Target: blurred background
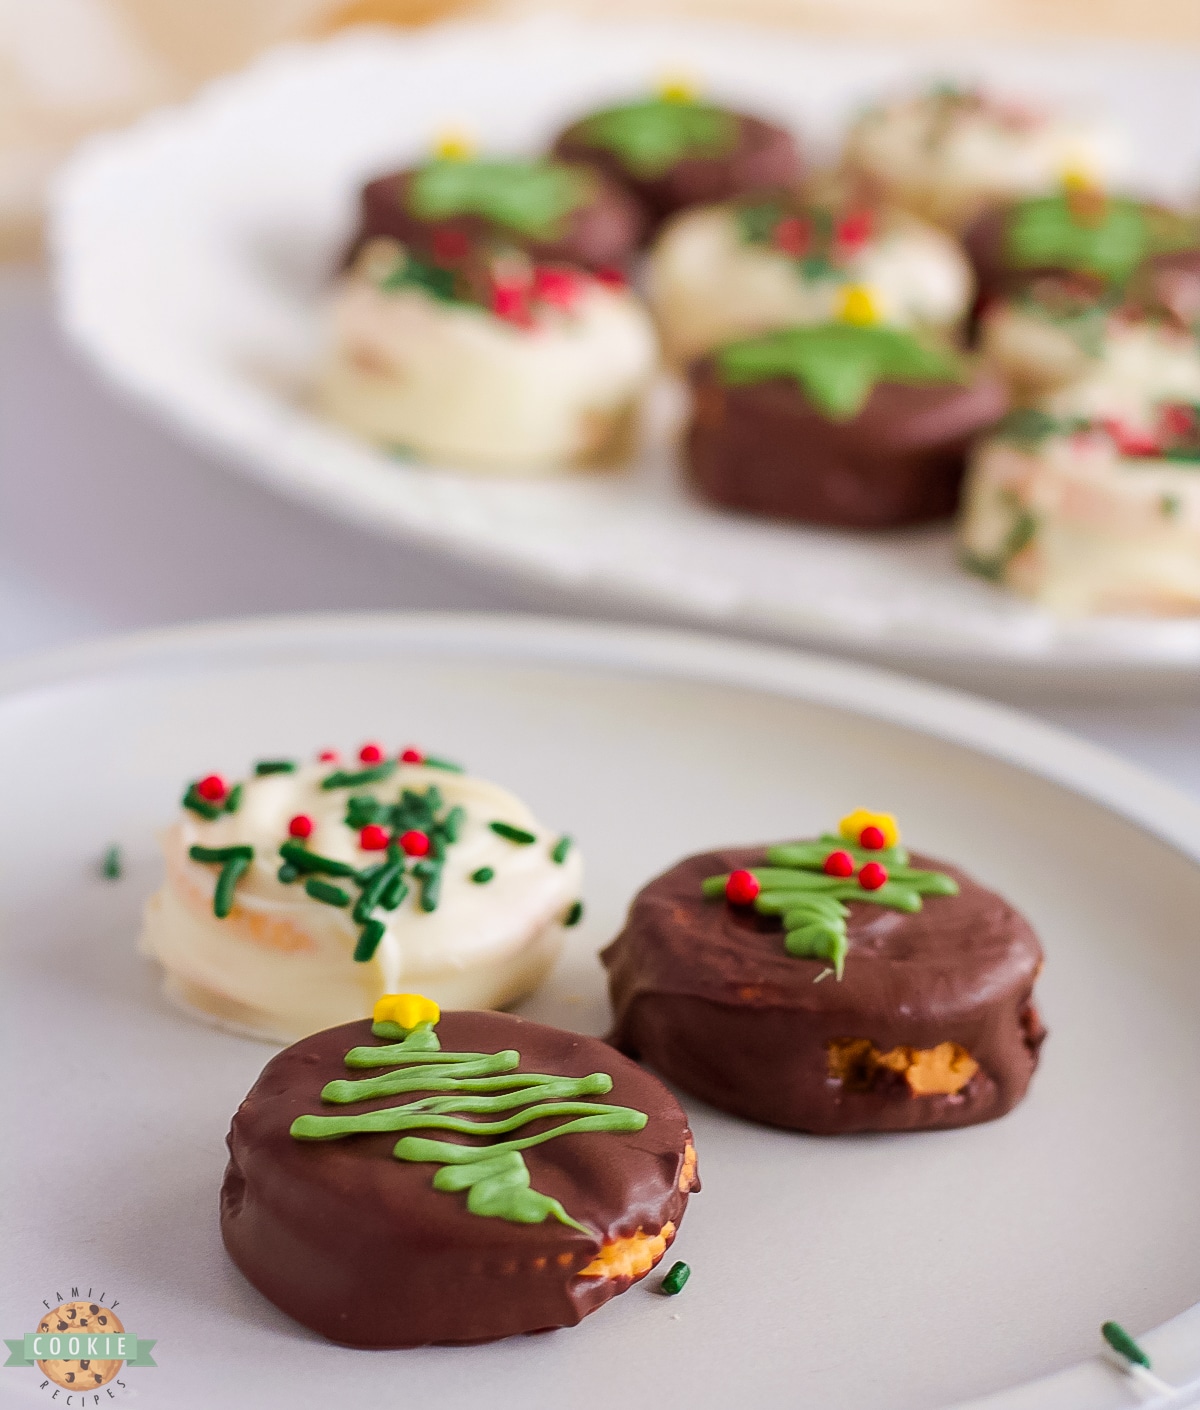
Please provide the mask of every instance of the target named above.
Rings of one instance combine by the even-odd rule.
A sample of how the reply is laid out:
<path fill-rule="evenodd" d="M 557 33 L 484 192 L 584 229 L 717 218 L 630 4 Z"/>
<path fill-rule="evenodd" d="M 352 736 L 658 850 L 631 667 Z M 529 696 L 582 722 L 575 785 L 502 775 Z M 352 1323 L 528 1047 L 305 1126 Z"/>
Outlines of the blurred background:
<path fill-rule="evenodd" d="M 224 72 L 237 70 L 272 45 L 329 34 L 360 23 L 413 27 L 464 17 L 519 15 L 546 8 L 574 14 L 724 16 L 818 34 L 939 39 L 965 34 L 1043 40 L 1062 48 L 1064 64 L 1081 38 L 1200 50 L 1200 4 L 1191 0 L 883 0 L 558 0 L 554 5 L 525 0 L 203 0 L 0 0 L 0 658 L 107 632 L 214 617 L 294 610 L 397 609 L 529 610 L 596 615 L 596 607 L 412 547 L 402 548 L 317 514 L 233 475 L 116 395 L 69 349 L 54 324 L 43 230 L 46 191 L 66 153 L 93 132 L 124 125 L 157 106 L 179 101 Z M 967 683 L 1027 706 L 1200 788 L 1200 692 L 1187 689 L 1168 698 L 1093 698 L 984 679 Z M 208 572 L 187 567 L 207 558 Z"/>

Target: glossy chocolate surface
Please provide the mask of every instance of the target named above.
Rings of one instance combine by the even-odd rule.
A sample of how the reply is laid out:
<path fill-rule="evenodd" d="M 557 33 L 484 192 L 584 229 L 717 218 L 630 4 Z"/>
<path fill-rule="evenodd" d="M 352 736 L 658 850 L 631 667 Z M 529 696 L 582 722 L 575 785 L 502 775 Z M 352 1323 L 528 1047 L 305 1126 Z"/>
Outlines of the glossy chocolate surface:
<path fill-rule="evenodd" d="M 435 240 L 449 232 L 462 237 L 472 250 L 494 243 L 521 248 L 538 262 L 574 264 L 589 269 L 624 266 L 643 235 L 644 217 L 640 204 L 620 184 L 607 178 L 601 171 L 588 168 L 593 191 L 589 200 L 565 217 L 553 237 L 531 238 L 477 215 L 464 215 L 430 222 L 410 211 L 407 193 L 414 171 L 405 170 L 385 175 L 365 185 L 361 196 L 359 225 L 345 258 L 348 264 L 364 244 L 372 238 L 387 237 L 399 241 L 420 258 L 433 259 Z"/>
<path fill-rule="evenodd" d="M 564 158 L 589 162 L 626 187 L 639 201 L 647 217 L 647 239 L 672 214 L 688 207 L 717 202 L 741 195 L 794 183 L 803 173 L 804 162 L 795 137 L 785 129 L 749 115 L 733 114 L 737 123 L 737 138 L 732 150 L 719 156 L 691 156 L 682 158 L 661 175 L 645 178 L 630 171 L 615 152 L 592 145 L 583 133 L 582 121 L 566 129 L 553 145 L 555 154 Z"/>
<path fill-rule="evenodd" d="M 811 404 L 793 378 L 783 377 L 733 387 L 722 380 L 712 359 L 706 357 L 690 370 L 695 403 L 686 441 L 686 466 L 692 483 L 705 498 L 724 507 L 815 524 L 857 528 L 882 528 L 935 520 L 952 514 L 957 506 L 967 451 L 973 437 L 998 420 L 1007 408 L 1007 395 L 999 380 L 984 374 L 967 384 L 905 385 L 885 382 L 875 385 L 862 410 L 849 421 L 834 421 Z"/>
<path fill-rule="evenodd" d="M 254 1286 L 291 1317 L 336 1342 L 363 1347 L 404 1347 L 435 1343 L 476 1342 L 576 1323 L 630 1284 L 628 1278 L 579 1277 L 605 1242 L 679 1223 L 688 1199 L 678 1187 L 691 1135 L 682 1109 L 662 1083 L 602 1042 L 499 1012 L 451 1012 L 436 1027 L 444 1051 L 520 1051 L 520 1070 L 581 1077 L 602 1070 L 613 1077 L 612 1093 L 597 1100 L 637 1108 L 650 1117 L 644 1129 L 634 1133 L 586 1132 L 559 1137 L 524 1152 L 533 1189 L 560 1200 L 569 1214 L 595 1233 L 592 1237 L 552 1219 L 529 1225 L 469 1213 L 465 1194 L 435 1191 L 431 1182 L 438 1167 L 394 1159 L 395 1133 L 360 1134 L 329 1141 L 297 1141 L 288 1132 L 297 1115 L 347 1112 L 320 1100 L 320 1089 L 331 1080 L 357 1075 L 344 1068 L 343 1055 L 355 1045 L 378 1045 L 367 1020 L 329 1029 L 298 1042 L 270 1061 L 233 1118 L 228 1141 L 230 1157 L 221 1193 L 221 1233 L 231 1258 Z M 354 1104 L 354 1113 L 395 1105 L 407 1095 Z M 530 1135 L 562 1119 L 525 1127 Z M 418 1132 L 457 1141 L 452 1133 Z"/>
<path fill-rule="evenodd" d="M 634 900 L 623 932 L 603 953 L 616 1020 L 613 1042 L 691 1093 L 724 1110 L 768 1124 L 821 1134 L 958 1127 L 993 1119 L 1010 1110 L 1024 1095 L 1035 1068 L 1043 1032 L 1030 998 L 1043 961 L 1041 946 L 1029 923 L 1002 898 L 947 864 L 914 854 L 911 865 L 947 872 L 960 883 L 958 897 L 926 896 L 921 913 L 908 914 L 863 903 L 851 903 L 844 978 L 815 981 L 825 964 L 787 954 L 780 919 L 701 896 L 703 878 L 762 863 L 766 847 L 725 849 L 687 858 L 646 886 Z M 883 1052 L 899 1047 L 929 1049 L 947 1041 L 959 1044 L 979 1063 L 979 1070 L 959 1094 L 914 1096 L 901 1076 L 885 1072 L 864 1091 L 830 1077 L 827 1044 L 865 1037 Z"/>

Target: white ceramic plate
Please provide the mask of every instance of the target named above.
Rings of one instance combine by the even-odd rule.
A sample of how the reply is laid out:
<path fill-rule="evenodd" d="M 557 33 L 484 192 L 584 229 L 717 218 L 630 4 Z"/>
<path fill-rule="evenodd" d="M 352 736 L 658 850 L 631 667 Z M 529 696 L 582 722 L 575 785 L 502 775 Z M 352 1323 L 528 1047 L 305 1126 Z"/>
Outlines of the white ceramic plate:
<path fill-rule="evenodd" d="M 6 763 L 0 855 L 4 858 L 10 1182 L 3 1208 L 6 1267 L 0 1325 L 15 1338 L 55 1290 L 89 1283 L 119 1297 L 128 1330 L 155 1339 L 158 1368 L 125 1376 L 146 1403 L 180 1410 L 391 1405 L 529 1407 L 809 1406 L 827 1410 L 921 1410 L 991 1394 L 994 1410 L 1113 1410 L 1138 1403 L 1129 1379 L 1097 1357 L 1099 1323 L 1113 1316 L 1144 1337 L 1160 1374 L 1180 1384 L 1200 1374 L 1197 1169 L 1200 1165 L 1200 950 L 1200 807 L 1106 753 L 997 707 L 854 666 L 668 633 L 462 618 L 320 618 L 190 630 L 111 642 L 0 670 L 0 750 Z M 588 914 L 558 970 L 523 1012 L 595 1034 L 609 1021 L 597 949 L 616 931 L 633 890 L 668 862 L 707 844 L 811 832 L 858 803 L 895 808 L 912 840 L 967 867 L 1019 903 L 1040 930 L 1049 957 L 1039 996 L 1051 1033 L 1028 1100 L 1001 1122 L 937 1134 L 821 1139 L 753 1127 L 687 1099 L 704 1179 L 674 1248 L 695 1270 L 684 1296 L 668 1301 L 644 1283 L 571 1330 L 476 1348 L 369 1354 L 334 1347 L 297 1327 L 250 1289 L 223 1256 L 215 1214 L 228 1120 L 270 1050 L 189 1021 L 160 999 L 155 971 L 133 951 L 140 903 L 159 875 L 152 835 L 176 808 L 180 781 L 212 766 L 232 773 L 253 758 L 370 737 L 423 740 L 522 792 L 541 816 L 573 830 L 586 856 Z M 111 841 L 124 846 L 129 868 L 119 884 L 99 880 L 94 863 Z M 38 1404 L 34 1374 L 8 1369 L 0 1390 Z"/>
<path fill-rule="evenodd" d="M 728 26 L 600 25 L 545 19 L 512 25 L 463 24 L 412 35 L 354 32 L 326 45 L 285 49 L 209 89 L 195 102 L 89 144 L 72 163 L 59 187 L 53 230 L 62 315 L 71 334 L 109 376 L 190 436 L 278 489 L 384 533 L 415 538 L 591 598 L 917 662 L 980 660 L 1015 666 L 1193 671 L 1200 662 L 1200 620 L 1061 622 L 960 571 L 944 528 L 873 536 L 809 530 L 718 514 L 687 497 L 670 445 L 671 397 L 665 396 L 642 461 L 626 474 L 537 484 L 487 481 L 398 464 L 305 411 L 303 397 L 320 341 L 320 298 L 352 224 L 357 189 L 366 176 L 418 157 L 446 122 L 466 123 L 494 150 L 534 150 L 566 117 L 681 68 L 701 76 L 712 93 L 790 121 L 827 153 L 843 120 L 867 97 L 939 74 L 984 78 L 1003 89 L 1105 110 L 1132 135 L 1138 185 L 1177 198 L 1189 194 L 1200 171 L 1200 63 L 1194 55 L 1098 46 L 1014 48 L 991 44 L 904 48 L 838 43 Z"/>

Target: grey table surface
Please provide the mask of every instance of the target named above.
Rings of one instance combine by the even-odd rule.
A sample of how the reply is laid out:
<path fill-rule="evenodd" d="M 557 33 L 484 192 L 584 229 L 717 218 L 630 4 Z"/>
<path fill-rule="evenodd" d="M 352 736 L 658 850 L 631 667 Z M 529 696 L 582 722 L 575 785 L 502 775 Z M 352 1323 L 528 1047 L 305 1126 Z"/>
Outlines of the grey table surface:
<path fill-rule="evenodd" d="M 113 633 L 194 621 L 288 611 L 413 610 L 578 613 L 614 619 L 614 612 L 408 545 L 378 538 L 272 494 L 193 447 L 113 392 L 67 344 L 56 328 L 47 278 L 33 268 L 0 268 L 0 659 Z M 1067 696 L 1045 686 L 989 681 L 987 693 L 1102 744 L 1200 796 L 1200 678 L 1194 690 L 1176 688 L 1168 699 L 1145 692 Z"/>

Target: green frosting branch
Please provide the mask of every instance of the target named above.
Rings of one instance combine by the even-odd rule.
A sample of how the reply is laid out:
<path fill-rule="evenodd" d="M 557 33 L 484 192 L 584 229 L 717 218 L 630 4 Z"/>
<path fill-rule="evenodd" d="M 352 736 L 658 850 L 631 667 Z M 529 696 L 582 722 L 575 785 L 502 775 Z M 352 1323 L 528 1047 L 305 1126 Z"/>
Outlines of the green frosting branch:
<path fill-rule="evenodd" d="M 902 329 L 881 325 L 862 326 L 840 321 L 785 330 L 728 345 L 717 353 L 718 370 L 728 385 L 745 385 L 780 377 L 792 377 L 812 404 L 832 419 L 845 421 L 859 414 L 876 383 L 887 381 L 918 385 L 963 381 L 963 366 L 953 352 L 922 341 Z"/>
<path fill-rule="evenodd" d="M 589 200 L 592 186 L 586 173 L 568 165 L 548 160 L 474 160 L 434 159 L 417 170 L 407 189 L 407 203 L 412 213 L 424 220 L 441 220 L 461 216 L 479 216 L 527 238 L 557 239 L 564 219 Z"/>
<path fill-rule="evenodd" d="M 1068 193 L 1039 197 L 1020 202 L 1010 212 L 1005 231 L 1006 254 L 1020 268 L 1057 267 L 1094 275 L 1117 284 L 1126 282 L 1146 257 L 1196 245 L 1199 233 L 1184 219 L 1150 209 L 1131 199 L 1098 197 L 1099 204 L 1094 215 L 1079 212 L 1077 198 Z"/>
<path fill-rule="evenodd" d="M 738 120 L 728 112 L 708 104 L 685 99 L 651 98 L 602 111 L 580 123 L 575 132 L 590 144 L 613 153 L 632 174 L 644 178 L 658 177 L 684 157 L 720 157 L 730 152 L 737 142 Z"/>

